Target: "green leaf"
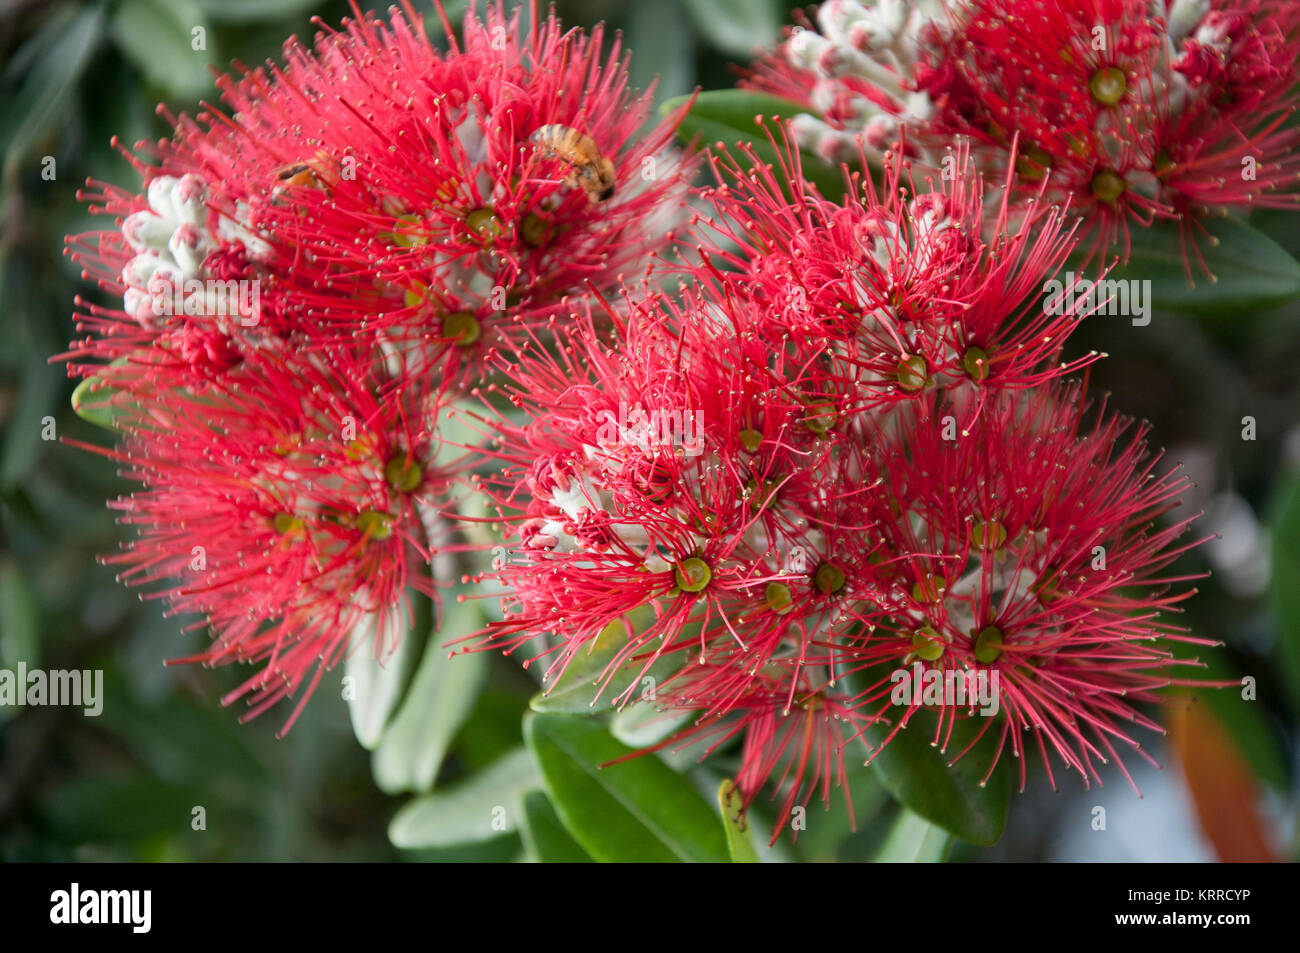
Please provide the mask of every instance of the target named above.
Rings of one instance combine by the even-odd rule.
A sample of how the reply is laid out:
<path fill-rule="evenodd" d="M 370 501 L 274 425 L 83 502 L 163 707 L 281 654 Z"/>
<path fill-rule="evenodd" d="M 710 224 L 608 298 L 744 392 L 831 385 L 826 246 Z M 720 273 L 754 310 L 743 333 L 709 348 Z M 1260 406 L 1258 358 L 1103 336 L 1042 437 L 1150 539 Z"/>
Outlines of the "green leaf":
<path fill-rule="evenodd" d="M 100 376 L 84 378 L 76 387 L 71 397 L 71 407 L 78 416 L 88 422 L 110 430 L 116 429 L 115 419 L 119 411 L 113 400 L 114 396 L 120 392 L 115 388 L 106 384 Z"/>
<path fill-rule="evenodd" d="M 406 849 L 450 847 L 489 840 L 507 835 L 517 830 L 523 811 L 521 800 L 524 793 L 539 786 L 540 780 L 534 760 L 525 749 L 520 747 L 486 769 L 448 786 L 443 790 L 414 799 L 398 811 L 389 825 L 389 839 L 397 847 Z"/>
<path fill-rule="evenodd" d="M 1208 316 L 1267 308 L 1300 297 L 1300 263 L 1265 234 L 1235 218 L 1208 219 L 1203 223 L 1211 235 L 1198 237 L 1200 248 L 1214 279 L 1206 277 L 1193 256 L 1192 267 L 1195 285 L 1188 281 L 1178 224 L 1161 220 L 1148 229 L 1132 229 L 1132 251 L 1127 266 L 1114 268 L 1106 278 L 1121 280 L 1150 280 L 1153 303 L 1157 309 Z"/>
<path fill-rule="evenodd" d="M 523 743 L 522 734 L 522 718 L 527 709 L 527 700 L 514 691 L 495 689 L 489 678 L 489 684 L 480 695 L 474 708 L 453 741 L 457 762 L 469 771 L 484 767 Z"/>
<path fill-rule="evenodd" d="M 662 657 L 646 670 L 644 658 L 628 658 L 605 682 L 601 675 L 626 644 L 626 636 L 620 625 L 609 627 L 573 658 L 558 679 L 529 701 L 533 711 L 548 713 L 592 715 L 607 710 L 618 703 L 619 696 L 638 682 L 648 678 L 653 680 L 644 688 L 651 689 L 681 665 L 680 659 Z M 634 610 L 630 617 L 633 628 L 646 628 L 651 622 L 649 611 Z"/>
<path fill-rule="evenodd" d="M 441 631 L 430 639 L 408 694 L 379 743 L 372 760 L 372 769 L 377 785 L 387 793 L 429 790 L 433 785 L 451 742 L 473 708 L 486 679 L 489 661 L 485 653 L 463 654 L 450 658 L 445 643 L 478 627 L 479 611 L 474 599 L 459 604 L 449 599 Z"/>
<path fill-rule="evenodd" d="M 212 79 L 207 68 L 214 63 L 212 32 L 201 9 L 193 0 L 120 0 L 110 26 L 110 32 L 116 45 L 147 79 L 161 86 L 171 95 L 183 98 L 196 98 L 212 88 Z"/>
<path fill-rule="evenodd" d="M 996 842 L 1002 834 L 1010 804 L 1011 786 L 1005 761 L 999 764 L 985 786 L 980 784 L 987 770 L 997 729 L 991 727 L 979 744 L 950 766 L 949 762 L 964 750 L 986 724 L 980 716 L 957 720 L 944 752 L 932 744 L 937 728 L 937 715 L 924 709 L 915 712 L 904 729 L 870 760 L 885 787 L 896 800 L 924 818 L 975 844 L 987 845 Z M 867 738 L 873 746 L 879 744 L 891 729 L 878 724 L 868 729 Z"/>
<path fill-rule="evenodd" d="M 674 772 L 652 753 L 619 764 L 601 767 L 633 750 L 617 742 L 597 720 L 531 713 L 525 719 L 525 738 L 538 763 L 555 807 L 570 833 L 595 860 L 606 862 L 725 862 L 729 857 L 725 836 L 713 811 L 687 778 Z"/>
<path fill-rule="evenodd" d="M 681 0 L 700 34 L 721 51 L 735 55 L 750 56 L 760 49 L 772 45 L 780 38 L 784 8 L 772 0 Z"/>
<path fill-rule="evenodd" d="M 1270 527 L 1272 546 L 1272 567 L 1271 590 L 1279 625 L 1279 636 L 1277 654 L 1283 678 L 1291 692 L 1293 702 L 1300 705 L 1300 477 L 1293 476 L 1282 485 Z"/>
<path fill-rule="evenodd" d="M 353 649 L 345 665 L 345 678 L 351 679 L 348 703 L 352 726 L 359 743 L 367 750 L 373 750 L 379 743 L 391 716 L 398 703 L 417 655 L 418 641 L 407 628 L 409 622 L 403 610 L 386 612 L 384 637 L 378 640 L 381 652 L 397 639 L 397 643 L 385 659 L 375 658 L 379 613 L 369 613 L 359 621 L 349 642 Z"/>
<path fill-rule="evenodd" d="M 529 791 L 524 795 L 523 806 L 524 811 L 522 833 L 524 843 L 533 857 L 540 862 L 553 863 L 591 863 L 592 859 L 565 829 L 552 804 L 542 791 Z"/>
<path fill-rule="evenodd" d="M 0 152 L 8 160 L 25 154 L 45 136 L 63 117 L 72 96 L 102 36 L 103 9 L 99 4 L 87 4 L 74 13 L 61 11 L 49 20 L 15 55 L 15 59 L 24 58 L 30 63 L 19 89 L 7 102 L 0 116 Z"/>
<path fill-rule="evenodd" d="M 846 765 L 845 778 L 851 799 L 852 811 L 842 791 L 835 791 L 826 803 L 810 802 L 807 817 L 807 829 L 799 833 L 795 845 L 801 859 L 815 863 L 838 862 L 866 862 L 871 856 L 867 844 L 873 849 L 876 842 L 870 839 L 873 820 L 893 803 L 881 783 L 877 770 L 850 761 Z"/>
<path fill-rule="evenodd" d="M 651 700 L 638 700 L 615 712 L 610 721 L 610 733 L 621 742 L 635 748 L 651 746 L 664 740 L 693 717 L 693 713 L 689 711 L 660 711 Z"/>
<path fill-rule="evenodd" d="M 741 795 L 733 780 L 728 778 L 723 780 L 718 790 L 718 801 L 722 816 L 730 859 L 735 863 L 758 863 L 759 859 L 752 843 L 749 821 L 744 810 Z"/>
<path fill-rule="evenodd" d="M 679 129 L 679 138 L 688 142 L 698 133 L 700 147 L 712 147 L 720 141 L 743 168 L 749 162 L 735 148 L 737 144 L 747 142 L 751 144 L 760 161 L 772 165 L 779 177 L 781 167 L 776 149 L 768 138 L 772 117 L 787 119 L 810 110 L 806 107 L 791 100 L 746 90 L 732 89 L 700 93 Z M 834 201 L 839 200 L 846 190 L 841 168 L 830 165 L 810 153 L 801 150 L 803 177 L 814 185 L 823 196 Z M 678 97 L 663 103 L 660 112 L 666 115 L 681 107 L 689 97 Z M 765 117 L 763 126 L 755 120 L 758 116 Z M 771 134 L 780 135 L 774 128 Z"/>
<path fill-rule="evenodd" d="M 894 863 L 928 863 L 941 862 L 946 858 L 952 842 L 952 837 L 946 830 L 933 824 L 904 807 L 900 811 L 884 842 L 877 851 L 873 860 L 877 862 Z"/>

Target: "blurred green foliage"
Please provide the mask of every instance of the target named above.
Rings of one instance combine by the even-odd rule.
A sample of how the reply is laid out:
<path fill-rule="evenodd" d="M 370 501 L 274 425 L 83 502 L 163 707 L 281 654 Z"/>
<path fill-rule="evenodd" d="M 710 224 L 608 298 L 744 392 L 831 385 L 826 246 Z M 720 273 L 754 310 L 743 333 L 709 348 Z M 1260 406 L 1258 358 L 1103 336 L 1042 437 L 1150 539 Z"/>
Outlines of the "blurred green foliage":
<path fill-rule="evenodd" d="M 208 66 L 273 58 L 288 35 L 311 36 L 311 13 L 335 24 L 347 11 L 340 0 L 0 0 L 0 441 L 0 667 L 101 668 L 106 672 L 104 714 L 96 719 L 67 708 L 0 709 L 0 860 L 120 859 L 131 860 L 508 860 L 524 855 L 579 859 L 609 852 L 611 838 L 642 834 L 565 820 L 566 804 L 538 793 L 536 775 L 515 778 L 526 740 L 521 726 L 536 684 L 513 663 L 494 656 L 484 663 L 483 688 L 454 736 L 430 739 L 415 731 L 403 744 L 423 744 L 421 777 L 399 777 L 381 742 L 373 755 L 355 742 L 347 705 L 324 687 L 285 740 L 275 740 L 282 712 L 243 725 L 217 701 L 247 673 L 163 667 L 162 659 L 187 654 L 207 637 L 118 585 L 95 556 L 113 551 L 121 533 L 102 501 L 129 490 L 110 460 L 46 440 L 51 417 L 58 438 L 106 445 L 108 438 L 70 411 L 71 386 L 60 364 L 48 362 L 73 337 L 72 297 L 97 294 L 63 255 L 63 237 L 97 227 L 75 195 L 87 176 L 133 187 L 135 174 L 109 144 L 165 135 L 153 104 L 191 111 L 212 89 Z M 1113 392 L 1112 406 L 1152 421 L 1161 442 L 1196 461 L 1203 499 L 1232 492 L 1262 519 L 1276 518 L 1274 592 L 1212 576 L 1186 608 L 1191 630 L 1228 643 L 1213 653 L 1216 677 L 1256 676 L 1260 700 L 1245 714 L 1231 700 L 1215 705 L 1264 780 L 1293 812 L 1296 706 L 1300 699 L 1300 551 L 1296 549 L 1300 466 L 1300 306 L 1234 308 L 1226 302 L 1198 319 L 1158 314 L 1148 328 L 1130 328 L 1118 318 L 1089 321 L 1068 348 L 1072 354 L 1095 348 L 1111 355 L 1090 373 L 1095 390 Z M 791 9 L 776 0 L 571 0 L 556 5 L 565 24 L 589 26 L 603 19 L 623 32 L 635 86 L 658 77 L 660 102 L 693 90 L 731 87 L 748 50 L 776 38 Z M 856 835 L 842 797 L 783 856 L 814 860 L 929 859 L 950 853 L 947 835 L 894 803 L 866 771 L 851 766 Z M 473 841 L 444 842 L 420 817 L 442 817 L 462 788 L 490 776 L 513 779 L 523 823 Z M 574 770 L 617 742 L 536 714 L 527 741 L 546 750 L 540 766 L 570 788 L 590 785 L 590 777 Z M 700 792 L 678 791 L 688 824 L 714 800 L 728 762 L 725 754 L 715 767 L 697 768 L 693 757 L 667 758 Z M 995 857 L 1041 857 L 1044 824 L 1018 824 L 1015 805 Z M 1300 250 L 1300 228 L 1283 214 L 1260 213 L 1251 222 L 1293 254 Z M 703 855 L 727 850 L 719 827 L 683 835 Z M 1208 568 L 1203 550 L 1184 559 L 1177 569 L 1196 574 Z M 1242 417 L 1257 420 L 1257 439 L 1242 440 Z M 568 764 L 554 753 L 571 740 L 576 760 Z M 661 765 L 647 761 L 639 770 L 662 782 Z M 972 860 L 977 850 L 957 844 L 950 856 Z M 770 830 L 760 803 L 750 827 Z M 380 789 L 395 791 L 438 791 L 412 800 Z M 206 830 L 194 830 L 194 808 L 203 807 Z M 448 4 L 454 20 L 465 8 L 463 0 Z M 194 50 L 195 29 L 203 30 L 204 49 Z"/>

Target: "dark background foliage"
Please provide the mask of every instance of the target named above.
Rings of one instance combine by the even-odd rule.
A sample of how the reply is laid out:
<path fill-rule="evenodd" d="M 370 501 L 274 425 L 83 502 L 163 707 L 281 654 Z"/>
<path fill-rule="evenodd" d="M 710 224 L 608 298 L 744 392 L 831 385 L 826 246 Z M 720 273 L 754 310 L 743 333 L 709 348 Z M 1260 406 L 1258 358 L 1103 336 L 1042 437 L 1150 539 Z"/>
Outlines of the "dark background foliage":
<path fill-rule="evenodd" d="M 451 852 L 410 852 L 391 847 L 385 829 L 402 801 L 379 791 L 337 693 L 323 688 L 286 740 L 276 740 L 279 712 L 245 726 L 217 698 L 244 676 L 238 671 L 163 667 L 162 659 L 189 653 L 206 638 L 121 586 L 95 557 L 113 551 L 122 531 L 102 501 L 130 490 L 108 460 L 42 438 L 51 416 L 59 437 L 107 445 L 111 436 L 74 416 L 64 367 L 48 362 L 73 337 L 72 296 L 90 291 L 63 252 L 63 236 L 98 227 L 74 195 L 87 176 L 134 187 L 134 173 L 108 143 L 164 136 L 155 102 L 190 111 L 213 92 L 207 66 L 275 57 L 285 36 L 311 37 L 310 13 L 335 24 L 348 11 L 334 0 L 0 0 L 0 203 L 0 668 L 104 669 L 106 701 L 98 719 L 69 708 L 0 709 L 0 860 L 514 859 L 522 850 L 515 833 Z M 1215 571 L 1188 606 L 1187 626 L 1228 644 L 1212 656 L 1218 678 L 1256 677 L 1259 701 L 1243 704 L 1234 690 L 1175 701 L 1171 723 L 1188 736 L 1179 751 L 1242 783 L 1234 796 L 1187 785 L 1174 752 L 1152 742 L 1165 773 L 1141 772 L 1141 802 L 1112 771 L 1104 789 L 1084 793 L 1070 775 L 1055 796 L 1037 775 L 1013 805 L 1007 834 L 993 849 L 956 848 L 955 859 L 1212 859 L 1259 832 L 1276 857 L 1294 856 L 1297 798 L 1292 778 L 1300 673 L 1300 305 L 1268 311 L 1228 309 L 1194 318 L 1157 313 L 1147 328 L 1116 318 L 1095 318 L 1069 347 L 1109 352 L 1090 375 L 1094 392 L 1110 392 L 1113 406 L 1153 422 L 1154 439 L 1187 465 L 1198 486 L 1189 505 L 1207 512 L 1201 532 L 1223 537 L 1182 562 L 1187 572 Z M 776 0 L 572 0 L 557 5 L 565 24 L 589 27 L 602 19 L 623 31 L 637 86 L 661 75 L 660 100 L 691 90 L 730 87 L 749 49 L 776 39 L 791 12 Z M 535 686 L 510 662 L 494 658 L 486 689 L 452 745 L 439 782 L 480 769 L 520 742 L 520 717 Z M 895 808 L 873 784 L 857 779 L 859 832 L 850 834 L 842 804 L 826 815 L 814 804 L 796 855 L 816 860 L 871 857 Z M 1252 221 L 1293 253 L 1300 252 L 1300 219 L 1262 212 Z M 1209 837 L 1196 822 L 1198 812 L 1247 825 Z M 1204 743 L 1206 720 L 1230 742 L 1224 748 Z M 1092 830 L 1093 807 L 1111 812 L 1107 832 Z M 191 29 L 205 26 L 207 51 L 191 50 Z M 207 810 L 207 830 L 191 829 L 193 807 Z M 1244 416 L 1256 421 L 1255 440 L 1242 439 Z M 56 163 L 52 182 L 41 175 L 46 156 Z"/>

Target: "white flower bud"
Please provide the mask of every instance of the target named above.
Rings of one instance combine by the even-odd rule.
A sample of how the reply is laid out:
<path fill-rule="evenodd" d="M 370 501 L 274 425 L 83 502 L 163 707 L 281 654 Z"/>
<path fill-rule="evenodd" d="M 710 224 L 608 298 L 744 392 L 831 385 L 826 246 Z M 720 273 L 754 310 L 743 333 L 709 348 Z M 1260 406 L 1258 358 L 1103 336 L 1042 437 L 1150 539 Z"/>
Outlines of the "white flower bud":
<path fill-rule="evenodd" d="M 186 224 L 176 229 L 168 243 L 168 249 L 179 268 L 185 277 L 197 277 L 208 250 L 205 234 L 193 225 Z"/>
<path fill-rule="evenodd" d="M 154 251 L 159 252 L 166 250 L 173 230 L 169 222 L 148 211 L 132 213 L 123 223 L 122 232 L 129 244 L 138 252 Z"/>
<path fill-rule="evenodd" d="M 839 84 L 829 80 L 822 79 L 815 82 L 810 92 L 810 104 L 819 112 L 824 114 L 830 111 L 835 105 L 838 94 L 841 88 Z"/>
<path fill-rule="evenodd" d="M 127 289 L 123 297 L 123 311 L 143 326 L 151 329 L 154 325 L 153 321 L 152 298 L 142 290 L 133 287 Z"/>
<path fill-rule="evenodd" d="M 183 303 L 185 277 L 177 268 L 166 262 L 161 262 L 149 280 L 146 289 L 150 299 L 152 314 L 157 318 L 183 313 Z"/>
<path fill-rule="evenodd" d="M 822 137 L 830 128 L 827 124 L 813 115 L 802 113 L 794 116 L 790 121 L 790 128 L 800 148 L 809 151 L 815 151 L 816 145 Z"/>
<path fill-rule="evenodd" d="M 786 53 L 788 61 L 795 66 L 802 69 L 815 70 L 820 56 L 829 45 L 826 39 L 812 30 L 796 29 L 792 34 L 786 45 Z"/>
<path fill-rule="evenodd" d="M 200 176 L 191 173 L 180 178 L 170 194 L 178 222 L 201 226 L 206 223 L 208 190 L 206 184 Z"/>
<path fill-rule="evenodd" d="M 150 205 L 157 215 L 165 219 L 176 219 L 176 209 L 172 197 L 173 191 L 178 181 L 174 176 L 160 176 L 153 179 L 147 187 L 147 198 Z"/>
<path fill-rule="evenodd" d="M 847 40 L 849 29 L 854 25 L 868 18 L 869 12 L 867 8 L 853 0 L 830 0 L 819 7 L 816 14 L 817 22 L 821 32 L 825 37 L 833 42 L 842 43 Z"/>
<path fill-rule="evenodd" d="M 865 124 L 863 136 L 865 142 L 877 151 L 883 151 L 889 148 L 898 136 L 899 123 L 895 117 L 882 113 L 873 117 Z"/>
<path fill-rule="evenodd" d="M 122 283 L 129 288 L 144 289 L 160 262 L 159 256 L 151 252 L 146 252 L 133 257 L 123 268 L 121 274 Z"/>

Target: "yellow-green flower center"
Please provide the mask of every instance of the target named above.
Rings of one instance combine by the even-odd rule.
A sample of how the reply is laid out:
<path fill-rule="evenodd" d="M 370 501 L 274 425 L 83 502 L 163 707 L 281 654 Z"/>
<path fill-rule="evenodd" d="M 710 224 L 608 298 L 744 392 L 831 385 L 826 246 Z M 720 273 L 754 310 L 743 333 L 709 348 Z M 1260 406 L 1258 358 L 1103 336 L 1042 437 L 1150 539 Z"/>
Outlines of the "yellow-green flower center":
<path fill-rule="evenodd" d="M 1125 190 L 1125 180 L 1117 173 L 1110 170 L 1100 170 L 1093 176 L 1090 187 L 1093 195 L 1103 202 L 1112 203 L 1119 199 Z"/>
<path fill-rule="evenodd" d="M 1127 84 L 1124 72 L 1119 68 L 1111 66 L 1100 69 L 1093 74 L 1089 81 L 1089 89 L 1092 96 L 1098 103 L 1109 106 L 1117 105 L 1124 96 L 1127 90 Z"/>
<path fill-rule="evenodd" d="M 707 587 L 712 577 L 711 567 L 702 559 L 698 557 L 689 557 L 676 565 L 674 575 L 677 587 L 682 591 L 695 593 L 701 591 Z"/>
<path fill-rule="evenodd" d="M 823 563 L 816 570 L 814 576 L 814 583 L 819 591 L 828 595 L 837 592 L 843 588 L 846 580 L 844 572 L 838 567 L 829 563 Z"/>
<path fill-rule="evenodd" d="M 409 493 L 416 489 L 421 483 L 423 476 L 422 468 L 413 458 L 409 458 L 407 454 L 399 452 L 387 461 L 384 469 L 385 479 L 392 488 L 403 493 Z"/>

